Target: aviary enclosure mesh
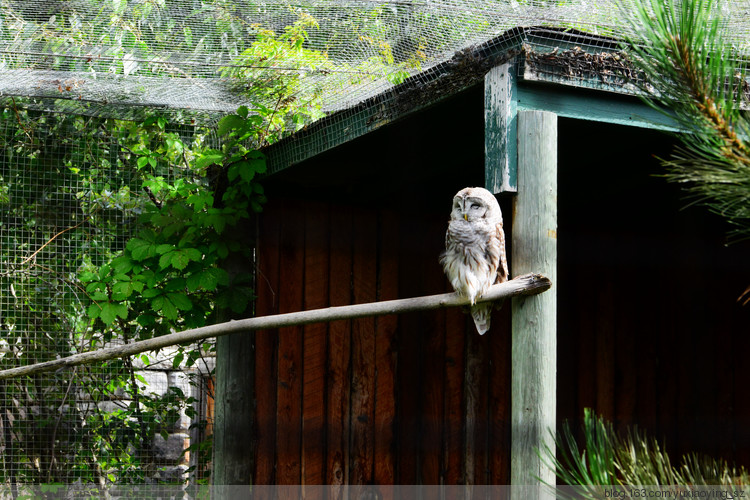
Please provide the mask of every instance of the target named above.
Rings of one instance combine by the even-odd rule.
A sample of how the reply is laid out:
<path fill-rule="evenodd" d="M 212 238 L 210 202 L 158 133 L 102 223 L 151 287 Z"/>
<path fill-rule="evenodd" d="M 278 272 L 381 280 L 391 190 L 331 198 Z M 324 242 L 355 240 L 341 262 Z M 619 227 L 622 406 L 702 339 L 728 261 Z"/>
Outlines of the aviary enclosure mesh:
<path fill-rule="evenodd" d="M 241 105 L 262 100 L 252 89 L 284 76 L 299 101 L 316 105 L 335 122 L 351 123 L 362 102 L 377 95 L 385 103 L 397 101 L 402 82 L 418 88 L 423 75 L 462 54 L 517 45 L 522 35 L 517 27 L 544 26 L 567 29 L 565 50 L 596 54 L 615 47 L 607 40 L 627 35 L 622 17 L 631 0 L 614 1 L 544 0 L 253 1 L 239 0 L 6 0 L 0 3 L 0 152 L 0 370 L 99 348 L 118 339 L 102 338 L 85 318 L 77 273 L 123 248 L 145 196 L 133 174 L 134 164 L 104 125 L 106 119 L 139 120 L 160 113 L 188 139 L 199 124 L 209 126 Z M 117 417 L 117 411 L 131 403 L 115 381 L 131 367 L 143 380 L 144 393 L 164 399 L 175 386 L 196 396 L 199 414 L 208 408 L 205 387 L 191 388 L 171 365 L 168 352 L 146 360 L 138 358 L 0 382 L 0 485 L 9 488 L 24 484 L 136 482 L 155 479 L 177 482 L 193 458 L 169 456 L 166 444 L 141 443 L 151 456 L 130 470 L 122 466 L 125 457 L 141 453 L 131 447 L 116 451 L 123 456 L 106 456 L 131 428 L 132 420 Z M 284 62 L 252 57 L 252 44 L 263 29 L 282 34 L 285 27 L 303 19 L 308 21 L 305 47 L 325 54 L 312 65 L 308 59 L 289 57 Z M 728 37 L 741 49 L 747 49 L 750 8 L 746 2 L 722 2 L 715 5 Z M 198 431 L 188 429 L 184 414 L 167 425 L 170 439 L 202 439 Z M 536 33 L 539 51 L 555 47 L 560 29 Z M 199 383 L 210 368 L 208 361 L 198 375 Z M 290 149 L 289 163 L 303 154 Z M 565 70 L 550 66 L 550 75 Z M 119 469 L 107 469 L 116 461 Z"/>

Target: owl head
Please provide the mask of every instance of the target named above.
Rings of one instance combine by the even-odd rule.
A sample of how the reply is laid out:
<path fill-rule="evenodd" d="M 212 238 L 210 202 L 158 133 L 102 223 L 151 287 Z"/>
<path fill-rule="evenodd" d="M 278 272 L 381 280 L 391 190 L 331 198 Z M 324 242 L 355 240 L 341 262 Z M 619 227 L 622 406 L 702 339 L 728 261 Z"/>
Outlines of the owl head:
<path fill-rule="evenodd" d="M 484 219 L 488 219 L 494 221 L 502 221 L 501 211 L 498 203 L 494 195 L 489 191 L 480 187 L 468 187 L 461 190 L 454 196 L 451 214 L 451 220 L 457 220 L 462 219 L 469 222 L 475 222 Z"/>

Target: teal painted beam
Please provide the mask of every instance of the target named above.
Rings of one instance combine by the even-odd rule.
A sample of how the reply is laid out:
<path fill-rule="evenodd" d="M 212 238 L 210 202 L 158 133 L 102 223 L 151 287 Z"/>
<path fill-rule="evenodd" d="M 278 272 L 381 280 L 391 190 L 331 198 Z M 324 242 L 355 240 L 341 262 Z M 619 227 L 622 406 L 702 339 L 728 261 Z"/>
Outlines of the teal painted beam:
<path fill-rule="evenodd" d="M 637 97 L 620 95 L 610 92 L 594 91 L 573 87 L 523 82 L 517 84 L 518 110 L 529 110 L 550 111 L 561 117 L 595 121 L 614 124 L 675 132 L 680 130 L 675 120 L 669 116 L 648 106 Z"/>
<path fill-rule="evenodd" d="M 508 192 L 517 192 L 517 108 L 516 67 L 511 61 L 493 68 L 485 75 L 484 86 L 485 143 L 485 188 L 493 193 Z"/>

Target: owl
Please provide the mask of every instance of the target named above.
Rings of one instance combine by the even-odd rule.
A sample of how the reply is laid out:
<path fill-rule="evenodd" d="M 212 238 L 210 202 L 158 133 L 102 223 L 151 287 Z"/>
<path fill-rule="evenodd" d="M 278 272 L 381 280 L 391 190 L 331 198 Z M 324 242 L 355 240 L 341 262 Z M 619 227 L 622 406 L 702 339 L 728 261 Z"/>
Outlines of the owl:
<path fill-rule="evenodd" d="M 509 275 L 507 266 L 502 215 L 499 205 L 493 194 L 484 188 L 469 187 L 461 190 L 454 196 L 451 214 L 446 235 L 446 251 L 440 256 L 440 261 L 449 280 L 457 293 L 470 299 L 472 316 L 479 334 L 482 335 L 490 329 L 490 319 L 493 303 L 476 304 L 476 300 L 494 284 L 507 281 Z"/>

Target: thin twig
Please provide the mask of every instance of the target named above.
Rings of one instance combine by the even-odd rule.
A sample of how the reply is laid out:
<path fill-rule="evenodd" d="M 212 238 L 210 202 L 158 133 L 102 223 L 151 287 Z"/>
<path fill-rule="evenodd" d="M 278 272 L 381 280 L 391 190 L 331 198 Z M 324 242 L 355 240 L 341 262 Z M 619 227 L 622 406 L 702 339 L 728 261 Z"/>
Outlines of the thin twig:
<path fill-rule="evenodd" d="M 19 264 L 24 265 L 30 261 L 40 252 L 57 238 L 66 232 L 77 228 L 81 226 L 86 220 L 80 222 L 74 226 L 67 228 L 57 233 L 39 248 L 28 257 Z"/>

